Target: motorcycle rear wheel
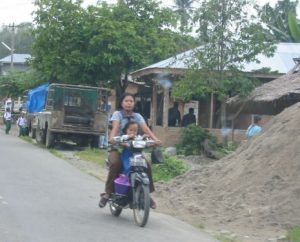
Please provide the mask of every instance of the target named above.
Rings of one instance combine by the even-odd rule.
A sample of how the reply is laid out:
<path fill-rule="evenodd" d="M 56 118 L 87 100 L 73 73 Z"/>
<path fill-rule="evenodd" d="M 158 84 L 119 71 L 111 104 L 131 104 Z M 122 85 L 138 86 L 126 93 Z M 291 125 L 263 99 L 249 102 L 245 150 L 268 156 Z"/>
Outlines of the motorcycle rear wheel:
<path fill-rule="evenodd" d="M 148 185 L 140 184 L 139 184 L 134 191 L 135 199 L 136 199 L 135 203 L 135 207 L 133 208 L 134 218 L 135 224 L 140 227 L 144 227 L 146 224 L 148 220 L 150 208 L 150 196 L 149 187 Z"/>
<path fill-rule="evenodd" d="M 122 210 L 122 208 L 116 205 L 112 202 L 110 202 L 109 205 L 111 213 L 113 216 L 117 217 L 121 214 Z"/>

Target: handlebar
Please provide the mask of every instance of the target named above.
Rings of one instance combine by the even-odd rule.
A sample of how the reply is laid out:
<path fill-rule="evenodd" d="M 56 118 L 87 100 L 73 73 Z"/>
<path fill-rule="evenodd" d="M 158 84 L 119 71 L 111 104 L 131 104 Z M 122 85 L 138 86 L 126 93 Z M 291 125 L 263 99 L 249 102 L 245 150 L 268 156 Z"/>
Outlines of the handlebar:
<path fill-rule="evenodd" d="M 123 143 L 127 143 L 134 146 L 135 143 L 143 143 L 138 141 L 142 141 L 145 142 L 145 145 L 143 146 L 147 147 L 155 145 L 155 141 L 149 138 L 144 137 L 139 135 L 134 138 L 129 138 L 129 136 L 127 135 L 124 135 L 120 136 L 116 136 L 113 138 L 116 143 L 119 144 Z"/>

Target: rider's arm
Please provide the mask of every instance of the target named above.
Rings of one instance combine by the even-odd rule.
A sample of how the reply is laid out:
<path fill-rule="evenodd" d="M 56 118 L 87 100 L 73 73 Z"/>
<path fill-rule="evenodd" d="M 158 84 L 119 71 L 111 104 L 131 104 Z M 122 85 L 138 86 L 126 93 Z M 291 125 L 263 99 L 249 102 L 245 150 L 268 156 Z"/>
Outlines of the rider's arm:
<path fill-rule="evenodd" d="M 120 123 L 121 122 L 117 120 L 113 120 L 112 123 L 112 129 L 110 133 L 109 142 L 112 144 L 116 143 L 115 142 L 113 138 L 117 135 L 119 129 Z"/>
<path fill-rule="evenodd" d="M 144 133 L 150 137 L 150 138 L 154 140 L 157 145 L 160 145 L 161 143 L 161 142 L 154 134 L 149 128 L 146 123 L 141 123 L 140 126 Z"/>

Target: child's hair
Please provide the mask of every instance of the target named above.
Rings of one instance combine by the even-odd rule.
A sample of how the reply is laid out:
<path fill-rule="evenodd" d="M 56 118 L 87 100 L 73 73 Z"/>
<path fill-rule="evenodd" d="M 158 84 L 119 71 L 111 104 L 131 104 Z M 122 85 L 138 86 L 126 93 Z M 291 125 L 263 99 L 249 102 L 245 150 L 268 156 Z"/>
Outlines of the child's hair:
<path fill-rule="evenodd" d="M 124 127 L 122 131 L 125 135 L 127 133 L 127 129 L 132 125 L 137 124 L 137 122 L 133 121 L 129 121 Z"/>

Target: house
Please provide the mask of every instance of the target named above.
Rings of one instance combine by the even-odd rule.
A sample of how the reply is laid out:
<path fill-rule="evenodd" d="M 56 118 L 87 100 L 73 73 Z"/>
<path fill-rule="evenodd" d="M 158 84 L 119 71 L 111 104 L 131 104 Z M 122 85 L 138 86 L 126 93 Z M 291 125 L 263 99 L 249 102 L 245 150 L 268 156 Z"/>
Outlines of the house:
<path fill-rule="evenodd" d="M 11 64 L 13 61 L 13 69 L 15 70 L 22 71 L 26 71 L 30 69 L 30 68 L 27 62 L 31 57 L 31 55 L 27 54 L 13 54 L 0 59 L 0 74 L 4 74 L 11 70 Z"/>
<path fill-rule="evenodd" d="M 220 110 L 221 106 L 219 101 L 213 95 L 209 100 L 205 99 L 193 100 L 187 104 L 181 100 L 175 100 L 172 96 L 172 91 L 171 86 L 174 81 L 180 81 L 180 77 L 188 68 L 187 61 L 193 59 L 193 50 L 190 50 L 133 72 L 131 74 L 134 80 L 139 83 L 144 83 L 152 89 L 151 96 L 151 104 L 150 119 L 154 133 L 162 140 L 165 145 L 173 145 L 178 143 L 181 129 L 178 127 L 168 127 L 168 109 L 173 106 L 174 101 L 179 101 L 179 109 L 181 113 L 181 118 L 187 111 L 188 107 L 194 107 L 197 115 L 197 124 L 209 129 L 215 136 L 221 139 L 225 131 L 221 129 L 220 118 Z M 258 56 L 259 63 L 253 62 L 249 63 L 245 63 L 243 72 L 250 76 L 254 76 L 264 83 L 271 81 L 287 73 L 294 65 L 293 59 L 299 57 L 300 53 L 300 43 L 279 43 L 273 57 L 269 57 L 262 55 Z M 231 138 L 235 140 L 239 140 L 244 139 L 244 133 L 252 118 L 251 114 L 243 114 L 236 117 L 235 113 L 227 113 L 229 129 L 236 129 Z M 269 68 L 270 72 L 266 73 L 260 70 Z"/>
<path fill-rule="evenodd" d="M 294 60 L 296 64 L 288 73 L 274 80 L 264 84 L 256 88 L 252 91 L 248 97 L 244 98 L 237 96 L 230 98 L 227 102 L 228 109 L 234 111 L 242 107 L 241 112 L 248 113 L 254 113 L 262 115 L 276 115 L 281 112 L 286 108 L 300 101 L 300 58 L 295 58 Z"/>

